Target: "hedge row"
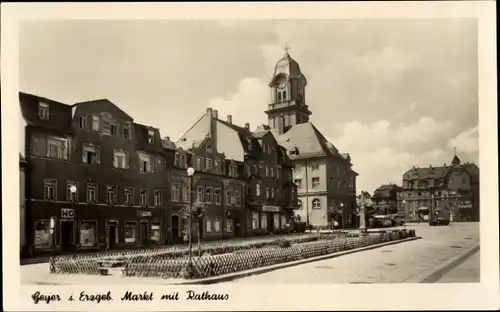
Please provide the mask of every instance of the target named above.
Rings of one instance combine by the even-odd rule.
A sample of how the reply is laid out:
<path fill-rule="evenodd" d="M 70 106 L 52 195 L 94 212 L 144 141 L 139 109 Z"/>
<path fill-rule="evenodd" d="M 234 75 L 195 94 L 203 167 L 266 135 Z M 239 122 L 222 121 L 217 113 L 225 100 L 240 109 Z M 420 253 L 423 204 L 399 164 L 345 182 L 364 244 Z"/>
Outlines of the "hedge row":
<path fill-rule="evenodd" d="M 193 258 L 190 267 L 187 258 L 170 259 L 158 258 L 144 258 L 142 262 L 135 261 L 126 263 L 122 271 L 124 276 L 149 277 L 172 278 L 184 278 L 188 279 L 209 277 L 241 271 L 323 255 L 327 254 L 406 238 L 415 235 L 414 231 L 409 232 L 403 231 L 384 232 L 373 235 L 335 239 L 325 239 L 301 243 L 285 248 L 273 246 L 237 253 L 229 253 L 211 256 L 197 257 Z"/>

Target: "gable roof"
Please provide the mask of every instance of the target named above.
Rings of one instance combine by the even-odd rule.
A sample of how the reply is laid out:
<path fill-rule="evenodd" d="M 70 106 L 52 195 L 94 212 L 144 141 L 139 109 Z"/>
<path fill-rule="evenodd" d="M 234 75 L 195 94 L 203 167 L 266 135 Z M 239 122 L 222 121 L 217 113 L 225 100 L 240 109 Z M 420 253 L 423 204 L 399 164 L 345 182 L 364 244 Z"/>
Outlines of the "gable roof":
<path fill-rule="evenodd" d="M 441 179 L 446 177 L 453 169 L 458 167 L 463 169 L 470 174 L 474 181 L 478 181 L 479 177 L 479 170 L 478 166 L 472 163 L 462 163 L 464 164 L 454 166 L 426 167 L 421 168 L 415 167 L 407 171 L 403 175 L 403 180 L 411 180 L 434 179 Z"/>
<path fill-rule="evenodd" d="M 73 106 L 77 106 L 88 105 L 97 104 L 101 105 L 103 104 L 110 105 L 114 106 L 117 110 L 129 118 L 133 120 L 133 118 L 124 111 L 117 105 L 108 99 L 99 99 L 95 100 L 87 101 L 83 102 L 79 102 L 72 105 Z"/>
<path fill-rule="evenodd" d="M 19 92 L 19 98 L 22 115 L 27 125 L 33 126 L 37 126 L 56 131 L 67 133 L 71 133 L 71 122 L 72 124 L 71 106 L 66 104 L 62 103 L 46 98 L 30 94 Z M 39 118 L 39 102 L 44 102 L 49 104 L 50 116 L 49 120 L 43 120 Z"/>

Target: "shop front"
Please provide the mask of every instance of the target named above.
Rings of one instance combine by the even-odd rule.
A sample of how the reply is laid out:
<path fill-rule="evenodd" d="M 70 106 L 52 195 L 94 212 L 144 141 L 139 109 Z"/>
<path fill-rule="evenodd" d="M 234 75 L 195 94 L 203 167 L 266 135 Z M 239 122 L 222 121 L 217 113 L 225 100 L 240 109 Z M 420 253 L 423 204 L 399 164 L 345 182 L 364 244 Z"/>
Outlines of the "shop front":
<path fill-rule="evenodd" d="M 33 209 L 33 236 L 32 247 L 35 254 L 42 254 L 47 252 L 72 253 L 95 250 L 140 248 L 162 244 L 163 235 L 161 231 L 163 209 L 81 205 L 75 205 L 70 208 L 63 204 L 55 204 L 41 203 L 45 209 Z"/>

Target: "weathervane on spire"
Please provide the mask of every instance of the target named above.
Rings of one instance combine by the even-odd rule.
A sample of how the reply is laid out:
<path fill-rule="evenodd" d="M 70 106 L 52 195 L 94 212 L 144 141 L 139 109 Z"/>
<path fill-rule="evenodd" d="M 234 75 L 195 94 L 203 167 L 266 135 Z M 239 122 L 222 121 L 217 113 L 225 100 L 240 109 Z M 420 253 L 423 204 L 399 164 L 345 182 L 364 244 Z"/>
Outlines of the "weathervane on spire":
<path fill-rule="evenodd" d="M 290 49 L 289 44 L 288 46 L 288 42 L 285 42 L 285 47 L 284 48 L 286 53 L 288 54 L 288 52 Z"/>
<path fill-rule="evenodd" d="M 456 147 L 453 147 L 454 151 L 454 156 L 456 156 Z"/>

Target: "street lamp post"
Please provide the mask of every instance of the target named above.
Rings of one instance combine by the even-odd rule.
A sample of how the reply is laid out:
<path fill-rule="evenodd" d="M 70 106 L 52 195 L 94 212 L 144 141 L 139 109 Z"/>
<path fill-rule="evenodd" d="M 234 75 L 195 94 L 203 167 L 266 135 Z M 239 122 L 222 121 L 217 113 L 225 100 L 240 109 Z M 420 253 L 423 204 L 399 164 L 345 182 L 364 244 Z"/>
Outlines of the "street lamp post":
<path fill-rule="evenodd" d="M 51 241 L 52 245 L 53 257 L 50 269 L 51 269 L 52 274 L 55 270 L 54 264 L 55 258 L 54 260 L 55 254 L 55 230 L 54 232 L 55 226 L 55 217 L 51 217 L 50 220 L 50 229 Z"/>
<path fill-rule="evenodd" d="M 342 216 L 341 221 L 342 219 L 342 229 L 344 229 L 344 222 L 345 224 L 344 215 L 344 211 L 343 206 L 344 208 L 344 204 L 342 201 L 340 204 Z"/>
<path fill-rule="evenodd" d="M 404 221 L 403 226 L 406 227 L 407 217 L 408 212 L 407 211 L 406 201 L 404 200 L 402 200 L 403 207 L 404 213 Z"/>
<path fill-rule="evenodd" d="M 74 213 L 75 205 L 75 201 L 76 197 L 75 195 L 77 191 L 77 187 L 75 185 L 71 185 L 69 190 L 70 190 L 71 195 L 72 209 Z M 73 233 L 73 251 L 75 257 L 76 255 L 76 246 L 75 233 Z"/>
<path fill-rule="evenodd" d="M 194 168 L 190 167 L 187 169 L 187 173 L 189 178 L 189 208 L 188 219 L 189 217 L 188 224 L 189 228 L 188 233 L 188 242 L 189 258 L 188 263 L 190 267 L 192 263 L 192 215 L 193 195 L 194 195 L 193 190 L 193 175 L 195 171 Z"/>

